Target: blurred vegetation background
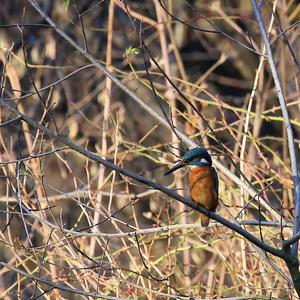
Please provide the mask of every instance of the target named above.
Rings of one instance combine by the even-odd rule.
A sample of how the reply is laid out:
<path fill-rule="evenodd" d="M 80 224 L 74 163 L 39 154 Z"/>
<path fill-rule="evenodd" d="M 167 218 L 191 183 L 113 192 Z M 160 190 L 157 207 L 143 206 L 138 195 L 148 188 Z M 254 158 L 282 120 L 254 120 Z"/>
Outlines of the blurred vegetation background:
<path fill-rule="evenodd" d="M 19 120 L 1 107 L 0 148 L 1 167 L 0 190 L 0 260 L 23 272 L 7 268 L 0 269 L 0 299 L 98 299 L 91 294 L 98 293 L 110 299 L 220 299 L 295 299 L 285 265 L 276 257 L 263 257 L 252 245 L 230 230 L 213 222 L 206 228 L 200 227 L 198 213 L 156 191 L 138 183 L 90 160 Z M 216 211 L 230 221 L 234 216 L 249 231 L 273 246 L 280 247 L 282 238 L 291 236 L 290 223 L 293 219 L 293 192 L 285 126 L 268 64 L 260 54 L 264 51 L 261 35 L 249 1 L 182 1 L 57 0 L 38 2 L 43 10 L 60 28 L 161 115 L 164 111 L 173 126 L 180 129 L 199 145 L 207 148 L 212 155 L 233 173 L 242 178 L 239 169 L 283 219 L 259 204 L 234 182 L 220 172 L 220 203 Z M 1 97 L 35 120 L 114 163 L 176 190 L 183 195 L 189 196 L 186 171 L 166 177 L 162 175 L 184 152 L 184 147 L 171 130 L 163 126 L 66 42 L 33 8 L 27 1 L 15 0 L 1 2 L 0 26 Z M 262 12 L 286 98 L 299 152 L 299 55 L 300 51 L 299 28 L 300 4 L 296 1 L 262 1 Z M 166 74 L 197 109 L 198 114 L 166 79 Z M 141 46 L 141 37 L 164 74 L 149 59 L 149 54 Z M 20 201 L 33 213 L 32 217 L 21 211 Z M 270 226 L 258 226 L 257 220 L 265 221 Z M 199 111 L 206 121 L 200 118 Z"/>

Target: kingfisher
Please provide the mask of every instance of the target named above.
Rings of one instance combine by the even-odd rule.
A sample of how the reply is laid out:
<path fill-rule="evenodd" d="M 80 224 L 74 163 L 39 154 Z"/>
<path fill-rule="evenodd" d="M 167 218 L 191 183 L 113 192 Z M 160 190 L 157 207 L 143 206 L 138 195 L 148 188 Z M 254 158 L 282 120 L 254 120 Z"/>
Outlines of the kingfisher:
<path fill-rule="evenodd" d="M 212 166 L 212 161 L 211 157 L 205 148 L 197 147 L 186 152 L 178 164 L 177 164 L 164 174 L 167 175 L 183 167 L 188 166 L 189 168 L 189 182 L 190 192 L 192 200 L 200 204 L 208 210 L 213 211 L 215 210 L 218 204 L 218 176 L 216 171 Z M 200 213 L 200 220 L 202 226 L 207 227 L 209 223 L 210 218 L 202 213 Z"/>

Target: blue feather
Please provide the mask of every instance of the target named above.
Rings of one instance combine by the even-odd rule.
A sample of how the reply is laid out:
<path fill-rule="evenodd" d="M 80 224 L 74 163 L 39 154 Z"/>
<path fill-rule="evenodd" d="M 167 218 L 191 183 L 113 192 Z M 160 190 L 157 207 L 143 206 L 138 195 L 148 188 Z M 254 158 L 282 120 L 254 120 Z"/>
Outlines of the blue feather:
<path fill-rule="evenodd" d="M 182 162 L 187 162 L 187 163 L 191 160 L 193 160 L 197 158 L 199 158 L 199 161 L 194 161 L 189 164 L 193 165 L 198 166 L 203 166 L 210 165 L 211 167 L 212 162 L 211 157 L 205 148 L 199 147 L 197 147 L 186 152 L 182 158 Z M 205 159 L 208 163 L 200 162 L 201 158 Z"/>
<path fill-rule="evenodd" d="M 218 197 L 219 189 L 219 182 L 217 173 L 213 167 L 212 170 L 212 174 L 214 178 L 214 188 L 217 194 L 217 198 Z"/>

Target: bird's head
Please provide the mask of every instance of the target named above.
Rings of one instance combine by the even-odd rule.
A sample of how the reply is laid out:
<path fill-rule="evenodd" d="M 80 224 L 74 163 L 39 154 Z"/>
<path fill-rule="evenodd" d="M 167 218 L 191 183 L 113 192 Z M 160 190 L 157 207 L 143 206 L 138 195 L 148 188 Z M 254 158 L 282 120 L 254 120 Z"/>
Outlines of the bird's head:
<path fill-rule="evenodd" d="M 210 166 L 212 165 L 212 161 L 211 157 L 205 148 L 197 147 L 186 152 L 179 163 L 178 162 L 175 166 L 165 173 L 165 175 L 167 175 L 185 166 L 196 167 Z"/>

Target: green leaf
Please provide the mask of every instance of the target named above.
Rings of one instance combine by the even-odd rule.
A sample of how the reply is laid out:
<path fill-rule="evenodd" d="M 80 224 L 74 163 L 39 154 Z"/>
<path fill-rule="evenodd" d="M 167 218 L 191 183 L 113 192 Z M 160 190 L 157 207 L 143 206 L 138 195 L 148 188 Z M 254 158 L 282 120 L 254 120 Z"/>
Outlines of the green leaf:
<path fill-rule="evenodd" d="M 128 55 L 138 55 L 140 52 L 141 51 L 137 48 L 131 46 L 127 48 L 126 49 L 125 54 Z"/>

